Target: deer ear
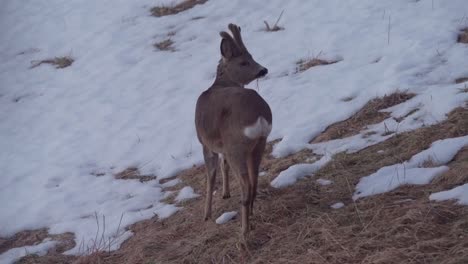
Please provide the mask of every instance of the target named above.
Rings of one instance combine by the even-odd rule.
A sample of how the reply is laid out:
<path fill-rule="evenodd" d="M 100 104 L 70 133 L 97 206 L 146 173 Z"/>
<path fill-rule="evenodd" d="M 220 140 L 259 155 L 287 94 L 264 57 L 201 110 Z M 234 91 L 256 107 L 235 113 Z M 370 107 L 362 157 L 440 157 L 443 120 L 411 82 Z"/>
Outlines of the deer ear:
<path fill-rule="evenodd" d="M 224 31 L 220 32 L 222 39 L 220 46 L 221 55 L 226 59 L 230 59 L 239 55 L 239 51 L 236 44 L 235 44 L 234 40 L 231 36 L 231 35 Z"/>
<path fill-rule="evenodd" d="M 221 54 L 224 58 L 229 59 L 231 59 L 233 56 L 233 51 L 232 42 L 223 38 L 221 42 L 220 47 Z"/>

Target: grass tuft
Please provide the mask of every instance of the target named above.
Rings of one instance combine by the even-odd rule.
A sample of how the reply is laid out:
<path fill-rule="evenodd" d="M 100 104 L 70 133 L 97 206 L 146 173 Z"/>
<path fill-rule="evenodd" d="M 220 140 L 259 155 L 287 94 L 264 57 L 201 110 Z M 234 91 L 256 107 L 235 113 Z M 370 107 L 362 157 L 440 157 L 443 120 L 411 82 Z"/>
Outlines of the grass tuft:
<path fill-rule="evenodd" d="M 296 62 L 297 67 L 296 68 L 296 73 L 304 72 L 305 71 L 311 68 L 316 66 L 333 64 L 338 62 L 341 60 L 328 60 L 320 59 L 317 57 L 321 54 L 319 53 L 316 57 L 308 59 L 302 59 Z"/>
<path fill-rule="evenodd" d="M 208 1 L 206 0 L 186 0 L 176 5 L 170 6 L 159 6 L 151 8 L 150 12 L 153 16 L 160 17 L 164 16 L 173 15 L 182 12 L 191 8 L 192 8 L 197 5 L 203 4 Z"/>
<path fill-rule="evenodd" d="M 460 43 L 468 44 L 468 28 L 463 28 L 465 29 L 460 30 L 459 34 L 457 38 L 457 42 Z"/>
<path fill-rule="evenodd" d="M 154 47 L 158 49 L 158 50 L 165 51 L 169 51 L 174 52 L 175 50 L 176 49 L 172 46 L 174 43 L 170 38 L 154 44 Z"/>
<path fill-rule="evenodd" d="M 71 57 L 69 56 L 65 56 L 63 57 L 56 57 L 52 59 L 47 59 L 36 61 L 31 61 L 31 67 L 29 68 L 34 68 L 39 66 L 42 64 L 49 64 L 55 66 L 56 69 L 60 69 L 65 68 L 71 65 L 74 61 L 75 60 Z"/>

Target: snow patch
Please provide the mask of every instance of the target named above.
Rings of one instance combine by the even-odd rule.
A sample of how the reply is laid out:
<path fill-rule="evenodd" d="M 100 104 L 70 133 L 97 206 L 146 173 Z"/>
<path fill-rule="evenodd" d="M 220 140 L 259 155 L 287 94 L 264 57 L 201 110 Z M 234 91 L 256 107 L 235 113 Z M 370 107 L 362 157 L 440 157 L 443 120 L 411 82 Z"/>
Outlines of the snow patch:
<path fill-rule="evenodd" d="M 276 188 L 280 188 L 288 186 L 294 184 L 298 180 L 306 176 L 311 175 L 325 165 L 331 160 L 331 156 L 323 156 L 322 158 L 314 163 L 310 164 L 307 163 L 303 164 L 296 164 L 291 166 L 287 169 L 283 171 L 271 182 L 271 186 Z"/>
<path fill-rule="evenodd" d="M 356 187 L 356 191 L 353 196 L 353 200 L 372 195 L 384 193 L 395 189 L 402 185 L 408 184 L 419 185 L 428 184 L 432 179 L 448 170 L 448 166 L 439 166 L 449 162 L 458 152 L 462 148 L 468 145 L 468 136 L 452 138 L 435 141 L 431 147 L 413 156 L 410 160 L 403 163 L 384 167 L 378 170 L 377 172 L 365 177 L 361 178 Z M 440 167 L 428 168 L 421 168 L 424 162 L 430 160 L 434 163 L 433 164 Z"/>
<path fill-rule="evenodd" d="M 13 248 L 5 252 L 0 255 L 0 263 L 3 264 L 12 264 L 21 258 L 27 255 L 31 254 L 35 254 L 41 256 L 45 255 L 49 249 L 53 248 L 57 243 L 56 241 L 52 241 L 48 238 L 45 238 L 40 244 L 32 246 L 28 246 L 16 248 Z"/>
<path fill-rule="evenodd" d="M 179 202 L 194 198 L 199 197 L 200 195 L 195 193 L 192 187 L 188 186 L 184 186 L 179 192 L 176 198 L 174 199 L 178 202 Z"/>
<path fill-rule="evenodd" d="M 218 224 L 224 224 L 233 219 L 237 214 L 237 212 L 235 211 L 229 211 L 231 212 L 225 212 L 214 221 Z"/>
<path fill-rule="evenodd" d="M 332 181 L 330 180 L 319 178 L 321 179 L 317 179 L 316 182 L 321 185 L 324 186 L 326 186 L 332 184 Z"/>
<path fill-rule="evenodd" d="M 339 209 L 343 207 L 344 207 L 344 203 L 340 202 L 338 202 L 330 206 L 332 209 Z"/>
<path fill-rule="evenodd" d="M 468 205 L 468 183 L 460 186 L 458 186 L 450 190 L 444 191 L 439 192 L 431 194 L 429 197 L 430 200 L 438 201 L 449 200 L 458 200 L 458 204 Z"/>

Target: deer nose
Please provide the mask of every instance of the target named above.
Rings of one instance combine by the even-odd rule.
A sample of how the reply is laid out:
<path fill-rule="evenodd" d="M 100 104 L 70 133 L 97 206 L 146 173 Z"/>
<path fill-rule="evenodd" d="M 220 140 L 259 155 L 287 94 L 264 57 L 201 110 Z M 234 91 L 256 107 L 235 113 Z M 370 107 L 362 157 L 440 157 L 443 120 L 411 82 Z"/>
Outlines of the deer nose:
<path fill-rule="evenodd" d="M 265 76 L 268 72 L 268 69 L 267 68 L 263 68 L 258 74 L 257 76 L 258 78 L 261 77 Z"/>

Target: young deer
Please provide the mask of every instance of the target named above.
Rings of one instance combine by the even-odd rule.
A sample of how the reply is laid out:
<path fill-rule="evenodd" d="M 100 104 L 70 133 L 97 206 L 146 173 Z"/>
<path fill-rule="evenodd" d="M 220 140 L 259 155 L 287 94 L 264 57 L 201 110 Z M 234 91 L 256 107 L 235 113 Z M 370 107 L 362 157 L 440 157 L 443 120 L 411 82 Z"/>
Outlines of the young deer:
<path fill-rule="evenodd" d="M 211 210 L 213 187 L 219 162 L 219 153 L 223 156 L 222 168 L 223 176 L 223 198 L 229 198 L 228 168 L 230 167 L 239 180 L 241 188 L 241 230 L 244 237 L 249 231 L 249 217 L 252 212 L 257 190 L 257 183 L 259 167 L 265 147 L 267 137 L 272 129 L 272 114 L 269 106 L 257 92 L 243 87 L 254 80 L 267 74 L 268 70 L 256 62 L 246 48 L 242 40 L 239 27 L 233 24 L 228 24 L 233 36 L 225 32 L 219 32 L 222 38 L 220 46 L 222 58 L 218 64 L 216 78 L 212 86 L 205 91 L 199 96 L 196 107 L 195 122 L 198 139 L 203 146 L 203 154 L 207 170 L 205 211 L 204 213 L 205 221 L 211 217 Z"/>

